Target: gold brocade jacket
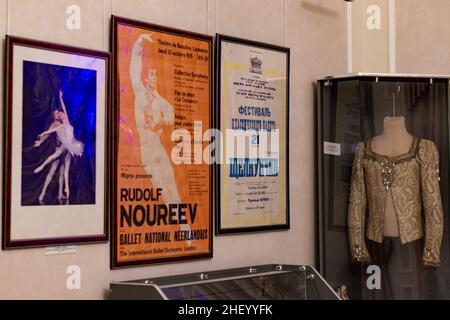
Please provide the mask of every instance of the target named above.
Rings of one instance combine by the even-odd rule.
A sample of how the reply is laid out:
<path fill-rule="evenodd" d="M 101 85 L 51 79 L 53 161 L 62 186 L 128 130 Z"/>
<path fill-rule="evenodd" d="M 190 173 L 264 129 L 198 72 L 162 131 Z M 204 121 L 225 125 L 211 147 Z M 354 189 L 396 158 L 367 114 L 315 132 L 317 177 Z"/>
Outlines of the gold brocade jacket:
<path fill-rule="evenodd" d="M 349 237 L 352 257 L 355 262 L 370 262 L 371 259 L 365 243 L 365 238 L 381 244 L 384 237 L 384 214 L 387 192 L 391 192 L 399 225 L 401 243 L 405 244 L 420 239 L 425 235 L 425 242 L 422 260 L 425 267 L 437 267 L 440 263 L 440 251 L 443 232 L 443 214 L 439 181 L 439 156 L 436 146 L 432 141 L 421 139 L 415 137 L 409 152 L 397 157 L 386 157 L 373 152 L 371 148 L 371 139 L 358 145 L 353 165 L 350 199 L 348 214 Z"/>

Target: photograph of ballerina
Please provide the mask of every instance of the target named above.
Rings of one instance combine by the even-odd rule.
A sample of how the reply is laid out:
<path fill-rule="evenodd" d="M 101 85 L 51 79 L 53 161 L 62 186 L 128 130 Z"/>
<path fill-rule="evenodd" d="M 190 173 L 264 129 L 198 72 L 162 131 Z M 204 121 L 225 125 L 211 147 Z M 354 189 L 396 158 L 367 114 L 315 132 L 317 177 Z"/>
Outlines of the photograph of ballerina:
<path fill-rule="evenodd" d="M 6 40 L 6 101 L 3 123 L 5 129 L 3 161 L 3 199 L 4 203 L 2 248 L 6 250 L 43 246 L 103 242 L 108 240 L 109 169 L 109 102 L 109 81 L 110 53 L 106 52 L 23 38 L 7 35 Z"/>
<path fill-rule="evenodd" d="M 97 75 L 95 70 L 84 69 L 71 67 L 24 61 L 23 70 L 23 105 L 22 148 L 22 206 L 78 205 L 95 204 L 96 156 L 96 109 Z"/>

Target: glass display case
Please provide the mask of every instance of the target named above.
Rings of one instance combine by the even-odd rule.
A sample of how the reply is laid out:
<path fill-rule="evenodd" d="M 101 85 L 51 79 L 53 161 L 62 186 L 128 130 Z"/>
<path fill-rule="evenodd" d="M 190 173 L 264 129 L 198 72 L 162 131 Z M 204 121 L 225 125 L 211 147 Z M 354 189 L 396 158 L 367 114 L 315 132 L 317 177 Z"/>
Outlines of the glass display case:
<path fill-rule="evenodd" d="M 317 100 L 317 191 L 319 228 L 320 272 L 334 288 L 346 285 L 350 299 L 450 299 L 449 224 L 448 216 L 449 166 L 449 99 L 448 92 L 450 76 L 389 74 L 360 74 L 320 79 L 317 84 L 318 95 Z"/>
<path fill-rule="evenodd" d="M 114 283 L 110 283 L 110 299 L 115 300 L 236 300 L 317 300 L 321 299 L 332 300 L 340 300 L 338 296 L 315 269 L 311 266 L 275 265 L 264 265 L 262 266 L 248 267 L 190 274 L 174 276 Z"/>

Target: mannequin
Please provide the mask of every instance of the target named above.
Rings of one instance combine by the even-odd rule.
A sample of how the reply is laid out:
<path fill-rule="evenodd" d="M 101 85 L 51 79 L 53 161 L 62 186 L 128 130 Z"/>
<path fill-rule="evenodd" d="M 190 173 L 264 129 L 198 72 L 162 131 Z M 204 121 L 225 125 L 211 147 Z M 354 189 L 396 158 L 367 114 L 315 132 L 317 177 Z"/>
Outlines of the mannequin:
<path fill-rule="evenodd" d="M 385 117 L 383 123 L 383 133 L 380 135 L 373 138 L 371 146 L 372 152 L 376 153 L 383 156 L 391 157 L 395 157 L 409 152 L 414 139 L 414 138 L 407 130 L 405 124 L 405 118 L 401 116 L 402 117 Z M 399 237 L 400 235 L 399 227 L 391 192 L 388 192 L 386 200 L 384 226 L 384 237 Z"/>
<path fill-rule="evenodd" d="M 353 261 L 365 264 L 369 263 L 380 267 L 382 271 L 381 277 L 382 285 L 381 290 L 369 290 L 368 295 L 375 299 L 403 299 L 409 295 L 405 288 L 414 288 L 418 298 L 424 294 L 425 290 L 420 290 L 425 280 L 421 271 L 425 268 L 438 268 L 441 262 L 440 258 L 441 246 L 444 228 L 444 222 L 439 180 L 439 151 L 433 141 L 412 136 L 406 129 L 404 117 L 386 117 L 383 122 L 383 134 L 359 143 L 356 149 L 352 172 L 352 181 L 348 213 L 349 241 Z"/>

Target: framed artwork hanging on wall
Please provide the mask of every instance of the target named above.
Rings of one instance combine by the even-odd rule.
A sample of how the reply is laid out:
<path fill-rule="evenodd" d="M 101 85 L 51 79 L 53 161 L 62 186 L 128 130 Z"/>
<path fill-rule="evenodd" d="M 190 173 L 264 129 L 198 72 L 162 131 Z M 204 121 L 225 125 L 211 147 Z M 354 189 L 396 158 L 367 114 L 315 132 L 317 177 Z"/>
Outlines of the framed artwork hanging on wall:
<path fill-rule="evenodd" d="M 290 49 L 281 47 L 217 34 L 216 95 L 218 109 L 215 126 L 222 131 L 222 152 L 221 163 L 216 172 L 216 190 L 219 199 L 216 204 L 216 233 L 220 234 L 289 229 L 290 225 L 289 216 L 289 81 Z"/>
<path fill-rule="evenodd" d="M 113 129 L 113 206 L 111 253 L 111 267 L 116 268 L 165 262 L 212 257 L 213 174 L 212 167 L 194 155 L 194 150 L 200 148 L 201 153 L 209 141 L 195 140 L 196 134 L 202 137 L 212 124 L 212 37 L 113 16 L 113 51 L 115 96 Z"/>
<path fill-rule="evenodd" d="M 100 242 L 108 241 L 107 175 L 108 107 L 110 53 L 102 52 L 8 36 L 7 47 L 6 107 L 4 117 L 4 138 L 3 249 L 10 249 L 37 246 Z"/>

